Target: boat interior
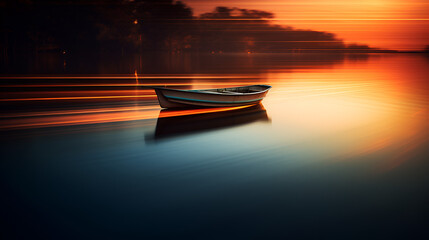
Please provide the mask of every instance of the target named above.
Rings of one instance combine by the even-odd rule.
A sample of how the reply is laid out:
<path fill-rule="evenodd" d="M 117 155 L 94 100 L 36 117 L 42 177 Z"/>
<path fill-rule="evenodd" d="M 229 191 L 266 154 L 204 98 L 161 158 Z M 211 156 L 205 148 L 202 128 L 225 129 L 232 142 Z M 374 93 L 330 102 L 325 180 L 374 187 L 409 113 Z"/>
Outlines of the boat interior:
<path fill-rule="evenodd" d="M 253 93 L 260 92 L 267 89 L 267 87 L 258 85 L 254 85 L 256 86 L 239 87 L 227 88 L 210 89 L 202 90 L 198 90 L 201 92 L 217 93 L 224 94 L 240 94 Z"/>

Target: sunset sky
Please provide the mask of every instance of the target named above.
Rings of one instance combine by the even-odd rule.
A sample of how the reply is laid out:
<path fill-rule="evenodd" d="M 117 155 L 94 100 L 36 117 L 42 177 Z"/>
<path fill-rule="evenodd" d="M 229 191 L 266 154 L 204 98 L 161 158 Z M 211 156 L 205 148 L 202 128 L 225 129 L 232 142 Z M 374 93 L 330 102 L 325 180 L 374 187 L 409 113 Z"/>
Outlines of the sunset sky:
<path fill-rule="evenodd" d="M 288 25 L 300 29 L 307 29 L 332 32 L 348 43 L 358 43 L 367 44 L 373 47 L 400 50 L 419 50 L 423 49 L 425 45 L 429 45 L 429 0 L 268 0 L 264 1 L 258 0 L 182 0 L 192 7 L 196 15 L 203 13 L 212 11 L 217 6 L 235 7 L 268 11 L 275 14 L 275 23 L 284 25 Z"/>

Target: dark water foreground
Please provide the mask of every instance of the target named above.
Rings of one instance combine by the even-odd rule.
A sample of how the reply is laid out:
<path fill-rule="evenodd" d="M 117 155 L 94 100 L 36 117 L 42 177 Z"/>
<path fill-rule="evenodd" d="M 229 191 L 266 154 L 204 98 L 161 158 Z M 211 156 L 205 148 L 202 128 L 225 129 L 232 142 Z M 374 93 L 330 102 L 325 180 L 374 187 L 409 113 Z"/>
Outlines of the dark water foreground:
<path fill-rule="evenodd" d="M 429 60 L 419 55 L 391 55 L 387 54 L 353 58 L 313 58 L 249 57 L 229 65 L 228 69 L 216 70 L 216 66 L 201 69 L 192 64 L 182 72 L 164 74 L 110 75 L 64 75 L 3 77 L 2 84 L 0 139 L 1 234 L 8 238 L 39 239 L 259 239 L 314 238 L 367 239 L 396 238 L 417 239 L 428 235 L 429 209 L 429 123 Z M 153 91 L 140 87 L 144 85 L 166 85 L 181 88 L 206 88 L 252 84 L 269 84 L 273 86 L 262 105 L 246 108 L 174 111 L 159 109 Z"/>

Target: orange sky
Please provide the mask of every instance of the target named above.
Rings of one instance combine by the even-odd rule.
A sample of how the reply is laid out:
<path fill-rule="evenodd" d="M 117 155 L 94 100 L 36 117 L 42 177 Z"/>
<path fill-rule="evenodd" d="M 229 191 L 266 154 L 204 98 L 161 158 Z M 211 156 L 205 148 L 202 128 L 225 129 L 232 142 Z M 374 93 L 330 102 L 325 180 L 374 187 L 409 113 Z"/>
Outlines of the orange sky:
<path fill-rule="evenodd" d="M 263 10 L 275 13 L 275 22 L 279 24 L 289 25 L 297 28 L 332 32 L 348 43 L 361 43 L 376 47 L 399 50 L 421 50 L 425 45 L 429 45 L 429 0 L 264 0 L 182 0 L 192 7 L 196 15 L 206 12 L 210 12 L 217 6 L 224 6 Z"/>

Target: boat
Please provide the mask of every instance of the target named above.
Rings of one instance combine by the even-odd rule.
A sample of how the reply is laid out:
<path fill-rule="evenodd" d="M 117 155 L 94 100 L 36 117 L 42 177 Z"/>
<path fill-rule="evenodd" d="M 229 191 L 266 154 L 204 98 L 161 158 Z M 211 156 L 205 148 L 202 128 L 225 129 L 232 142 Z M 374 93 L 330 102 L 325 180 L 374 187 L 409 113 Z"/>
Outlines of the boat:
<path fill-rule="evenodd" d="M 153 87 L 157 95 L 159 103 L 162 108 L 178 108 L 201 107 L 229 107 L 250 105 L 254 105 L 260 103 L 266 95 L 271 86 L 267 85 L 249 85 L 251 86 L 246 86 L 227 88 L 206 89 L 198 90 L 183 90 L 159 87 Z"/>

